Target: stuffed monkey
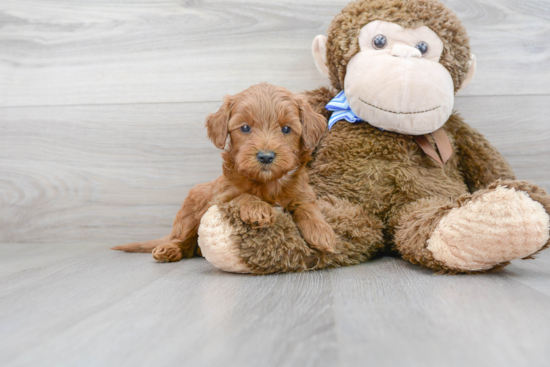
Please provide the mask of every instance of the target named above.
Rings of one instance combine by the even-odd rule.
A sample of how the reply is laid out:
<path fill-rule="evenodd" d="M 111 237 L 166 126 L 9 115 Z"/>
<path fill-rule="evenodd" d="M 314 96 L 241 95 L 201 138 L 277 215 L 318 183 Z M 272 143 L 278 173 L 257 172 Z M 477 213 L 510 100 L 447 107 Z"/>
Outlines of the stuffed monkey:
<path fill-rule="evenodd" d="M 322 138 L 309 165 L 309 175 L 323 213 L 337 235 L 337 252 L 329 254 L 312 249 L 303 240 L 289 213 L 279 212 L 275 224 L 269 228 L 253 229 L 239 219 L 239 204 L 234 202 L 212 208 L 203 216 L 199 232 L 199 244 L 203 255 L 214 265 L 226 271 L 260 274 L 303 271 L 358 264 L 381 254 L 393 253 L 412 263 L 439 273 L 477 273 L 501 269 L 514 259 L 528 258 L 547 247 L 550 235 L 550 198 L 544 190 L 527 181 L 517 181 L 509 165 L 497 150 L 479 133 L 466 124 L 453 108 L 455 94 L 469 83 L 475 72 L 475 57 L 471 54 L 467 34 L 456 15 L 436 0 L 359 0 L 349 4 L 333 19 L 326 36 L 316 36 L 312 48 L 317 69 L 330 78 L 331 86 L 304 93 L 316 111 L 325 115 L 330 129 Z"/>

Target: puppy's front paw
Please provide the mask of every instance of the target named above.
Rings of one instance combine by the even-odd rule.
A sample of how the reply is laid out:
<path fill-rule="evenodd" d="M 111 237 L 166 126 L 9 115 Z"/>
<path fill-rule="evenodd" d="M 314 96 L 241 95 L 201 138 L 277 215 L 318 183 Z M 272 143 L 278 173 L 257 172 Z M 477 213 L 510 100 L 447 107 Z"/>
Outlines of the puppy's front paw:
<path fill-rule="evenodd" d="M 300 223 L 299 228 L 304 239 L 311 247 L 323 252 L 334 253 L 336 252 L 336 236 L 333 229 L 326 222 L 317 220 L 308 220 Z"/>
<path fill-rule="evenodd" d="M 275 221 L 275 212 L 273 207 L 267 203 L 262 201 L 253 201 L 251 202 L 247 202 L 242 204 L 240 208 L 240 215 L 242 221 L 249 224 L 254 227 L 264 227 L 271 226 Z"/>
<path fill-rule="evenodd" d="M 176 262 L 182 260 L 182 252 L 179 246 L 175 244 L 169 242 L 161 244 L 153 249 L 152 254 L 154 259 L 158 262 Z"/>

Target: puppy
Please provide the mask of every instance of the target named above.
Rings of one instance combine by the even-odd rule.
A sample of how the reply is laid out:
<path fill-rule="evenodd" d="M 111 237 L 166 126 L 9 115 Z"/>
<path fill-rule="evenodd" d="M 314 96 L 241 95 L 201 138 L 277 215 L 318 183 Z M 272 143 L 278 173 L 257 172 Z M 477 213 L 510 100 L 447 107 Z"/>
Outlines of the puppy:
<path fill-rule="evenodd" d="M 291 213 L 307 244 L 319 251 L 334 252 L 336 239 L 333 230 L 325 221 L 316 203 L 316 196 L 310 185 L 305 165 L 311 160 L 311 154 L 327 126 L 325 118 L 314 112 L 304 97 L 293 94 L 284 88 L 262 83 L 253 86 L 234 96 L 227 96 L 219 111 L 206 117 L 207 135 L 218 148 L 223 149 L 223 175 L 214 181 L 198 185 L 190 191 L 175 219 L 172 231 L 169 235 L 161 239 L 118 246 L 112 249 L 130 252 L 152 252 L 155 259 L 160 262 L 169 262 L 200 255 L 197 242 L 200 220 L 210 206 L 235 200 L 240 201 L 240 214 L 242 221 L 256 227 L 270 226 L 275 220 L 274 204 Z"/>

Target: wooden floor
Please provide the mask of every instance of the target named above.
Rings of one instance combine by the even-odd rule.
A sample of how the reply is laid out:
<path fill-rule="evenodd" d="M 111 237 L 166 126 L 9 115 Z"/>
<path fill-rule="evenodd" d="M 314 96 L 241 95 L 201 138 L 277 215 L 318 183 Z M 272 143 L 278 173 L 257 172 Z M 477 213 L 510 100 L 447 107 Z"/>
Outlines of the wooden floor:
<path fill-rule="evenodd" d="M 155 264 L 149 255 L 116 253 L 107 249 L 112 245 L 164 236 L 170 229 L 174 215 L 192 186 L 215 178 L 222 172 L 219 151 L 205 138 L 204 117 L 218 109 L 225 94 L 232 94 L 264 80 L 297 92 L 329 84 L 317 73 L 309 48 L 315 35 L 325 34 L 328 24 L 349 0 L 154 0 L 1 0 L 0 5 L 0 366 L 104 366 L 252 366 L 344 366 L 550 366 L 550 249 L 534 261 L 518 261 L 500 274 L 475 276 L 435 276 L 398 259 L 385 258 L 355 267 L 310 273 L 258 277 L 221 273 L 201 258 L 174 264 Z M 550 0 L 443 0 L 464 22 L 479 64 L 472 84 L 457 98 L 455 108 L 506 156 L 519 178 L 531 180 L 550 190 Z"/>
<path fill-rule="evenodd" d="M 38 245 L 15 244 L 0 246 L 0 355 L 2 366 L 49 366 L 53 367 L 94 366 L 205 366 L 248 367 L 313 366 L 318 367 L 389 366 L 548 366 L 550 359 L 550 252 L 545 252 L 535 261 L 518 261 L 499 274 L 475 276 L 435 276 L 399 259 L 383 258 L 359 266 L 300 274 L 254 276 L 223 273 L 200 258 L 169 264 L 156 264 L 148 254 L 129 254 L 110 251 L 103 245 Z"/>

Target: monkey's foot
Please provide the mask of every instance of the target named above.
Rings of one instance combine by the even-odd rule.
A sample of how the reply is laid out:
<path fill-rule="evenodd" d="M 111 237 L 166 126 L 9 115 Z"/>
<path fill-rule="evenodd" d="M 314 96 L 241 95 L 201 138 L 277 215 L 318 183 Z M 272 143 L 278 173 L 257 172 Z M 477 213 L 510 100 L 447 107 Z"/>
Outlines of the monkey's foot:
<path fill-rule="evenodd" d="M 240 249 L 237 243 L 232 239 L 236 236 L 230 222 L 223 218 L 217 205 L 215 205 L 208 209 L 202 218 L 198 232 L 199 236 L 198 241 L 202 254 L 206 260 L 216 267 L 227 272 L 242 273 L 252 273 L 240 255 Z"/>
<path fill-rule="evenodd" d="M 489 190 L 479 195 L 474 195 L 459 207 L 453 209 L 440 221 L 428 242 L 427 250 L 431 252 L 434 259 L 451 269 L 471 271 L 479 271 L 491 269 L 499 264 L 515 259 L 528 257 L 542 248 L 550 238 L 550 218 L 544 207 L 538 202 L 534 200 L 525 192 L 502 186 L 498 186 L 493 190 Z"/>

